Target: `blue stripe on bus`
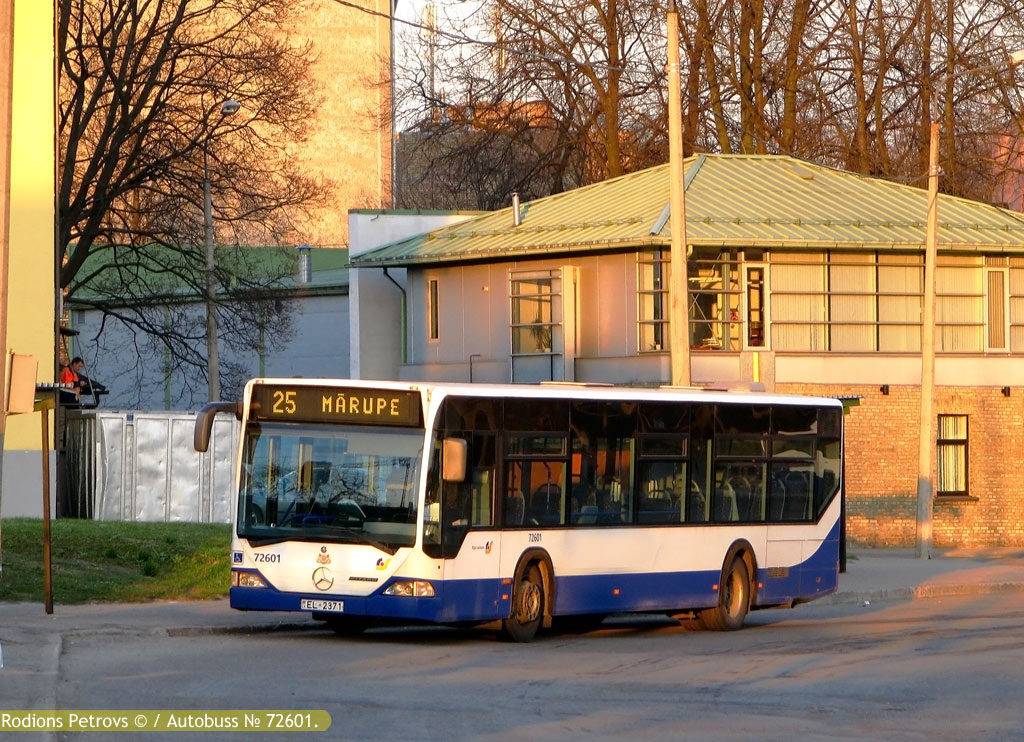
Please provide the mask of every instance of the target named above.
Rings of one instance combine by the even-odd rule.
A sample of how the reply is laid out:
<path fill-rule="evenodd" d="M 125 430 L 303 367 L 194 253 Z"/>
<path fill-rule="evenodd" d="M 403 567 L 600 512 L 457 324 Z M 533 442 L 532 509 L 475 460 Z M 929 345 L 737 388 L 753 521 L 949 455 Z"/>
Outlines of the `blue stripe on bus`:
<path fill-rule="evenodd" d="M 835 592 L 838 586 L 839 542 L 839 523 L 836 523 L 826 538 L 811 557 L 802 563 L 784 570 L 780 570 L 781 574 L 776 574 L 769 568 L 759 569 L 758 580 L 762 586 L 757 593 L 755 602 L 759 605 L 775 605 L 792 601 L 803 602 Z"/>
<path fill-rule="evenodd" d="M 656 573 L 626 573 L 614 575 L 577 576 L 556 578 L 556 615 L 568 615 L 588 613 L 621 613 L 639 611 L 656 611 L 708 606 L 717 602 L 717 595 L 714 586 L 719 582 L 720 570 L 713 571 Z"/>
<path fill-rule="evenodd" d="M 433 581 L 437 596 L 430 598 L 386 596 L 381 593 L 394 579 L 383 585 L 371 596 L 353 596 L 318 593 L 285 593 L 272 588 L 231 587 L 230 592 L 231 607 L 242 610 L 300 611 L 301 599 L 343 600 L 345 614 L 444 623 L 492 620 L 509 616 L 511 586 L 498 579 Z M 630 573 L 556 577 L 555 615 L 667 611 L 708 607 L 716 604 L 720 570 L 693 572 Z M 763 567 L 759 570 L 758 581 L 761 585 L 755 596 L 755 605 L 770 605 L 811 599 L 836 591 L 838 578 L 839 528 L 837 524 L 809 560 L 776 573 Z"/>
<path fill-rule="evenodd" d="M 430 598 L 419 598 L 382 595 L 383 590 L 394 580 L 388 582 L 371 596 L 355 596 L 319 593 L 295 593 L 283 592 L 271 587 L 263 588 L 230 587 L 230 607 L 241 610 L 300 611 L 300 603 L 304 599 L 343 601 L 345 614 L 442 623 L 465 621 L 483 621 L 507 617 L 509 601 L 500 598 L 509 591 L 500 579 L 487 580 L 433 581 L 437 596 Z"/>

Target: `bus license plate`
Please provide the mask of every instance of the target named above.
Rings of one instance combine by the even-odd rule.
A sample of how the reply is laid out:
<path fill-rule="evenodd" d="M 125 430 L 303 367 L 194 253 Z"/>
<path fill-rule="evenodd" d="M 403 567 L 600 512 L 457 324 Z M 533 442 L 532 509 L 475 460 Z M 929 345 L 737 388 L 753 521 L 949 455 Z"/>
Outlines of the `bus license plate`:
<path fill-rule="evenodd" d="M 308 599 L 301 599 L 300 604 L 300 609 L 323 612 L 343 612 L 344 608 L 344 601 Z"/>

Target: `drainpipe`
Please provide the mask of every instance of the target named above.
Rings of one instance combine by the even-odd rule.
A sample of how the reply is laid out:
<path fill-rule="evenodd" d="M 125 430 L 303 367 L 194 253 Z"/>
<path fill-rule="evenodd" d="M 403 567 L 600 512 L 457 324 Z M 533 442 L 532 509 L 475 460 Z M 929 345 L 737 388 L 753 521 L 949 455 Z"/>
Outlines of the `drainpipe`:
<path fill-rule="evenodd" d="M 404 366 L 408 361 L 407 332 L 407 292 L 388 272 L 388 267 L 383 267 L 384 276 L 396 286 L 401 294 L 401 362 Z"/>

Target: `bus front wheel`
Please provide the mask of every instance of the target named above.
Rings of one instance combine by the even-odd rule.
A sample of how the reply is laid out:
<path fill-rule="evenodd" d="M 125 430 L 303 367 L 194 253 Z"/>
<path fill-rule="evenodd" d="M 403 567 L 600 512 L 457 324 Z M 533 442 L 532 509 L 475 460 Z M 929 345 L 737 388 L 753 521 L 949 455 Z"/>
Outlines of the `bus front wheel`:
<path fill-rule="evenodd" d="M 726 572 L 719 589 L 719 601 L 716 607 L 701 611 L 699 618 L 702 624 L 708 629 L 718 631 L 736 630 L 742 627 L 750 605 L 750 584 L 748 568 L 743 558 L 737 557 Z"/>
<path fill-rule="evenodd" d="M 529 642 L 534 638 L 542 621 L 544 612 L 544 587 L 540 571 L 536 564 L 530 564 L 520 576 L 514 591 L 510 617 L 502 621 L 502 637 L 508 640 L 518 642 Z"/>

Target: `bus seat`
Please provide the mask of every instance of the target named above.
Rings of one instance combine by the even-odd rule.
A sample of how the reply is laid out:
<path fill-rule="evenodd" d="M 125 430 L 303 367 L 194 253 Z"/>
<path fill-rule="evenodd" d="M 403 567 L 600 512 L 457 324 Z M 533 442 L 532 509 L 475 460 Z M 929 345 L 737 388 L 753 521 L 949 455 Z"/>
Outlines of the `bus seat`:
<path fill-rule="evenodd" d="M 727 481 L 720 487 L 716 489 L 714 521 L 738 521 L 739 517 L 735 491 Z"/>
<path fill-rule="evenodd" d="M 783 507 L 781 518 L 786 521 L 799 521 L 808 519 L 809 501 L 808 475 L 797 471 L 792 471 L 785 477 L 786 497 Z"/>
<path fill-rule="evenodd" d="M 331 461 L 305 461 L 301 465 L 298 475 L 298 486 L 302 489 L 311 491 L 315 493 L 321 486 L 328 483 L 332 467 Z"/>
<path fill-rule="evenodd" d="M 675 507 L 671 496 L 663 491 L 657 491 L 641 499 L 639 506 L 638 523 L 658 523 L 679 522 L 679 511 Z"/>
<path fill-rule="evenodd" d="M 733 507 L 735 515 L 731 520 L 752 520 L 753 490 L 749 479 L 741 475 L 734 475 L 726 481 L 734 494 Z"/>
<path fill-rule="evenodd" d="M 621 500 L 621 495 L 622 487 L 621 482 L 616 476 L 604 476 L 599 479 L 597 486 L 599 490 L 607 493 L 610 498 L 617 502 Z"/>
<path fill-rule="evenodd" d="M 673 509 L 673 502 L 671 497 L 664 491 L 655 491 L 642 499 L 640 505 L 640 510 L 659 511 L 663 511 Z"/>
<path fill-rule="evenodd" d="M 771 521 L 778 521 L 783 520 L 783 514 L 785 510 L 787 502 L 787 489 L 785 483 L 782 478 L 776 475 L 772 477 L 770 484 L 770 490 L 768 494 L 768 519 Z"/>
<path fill-rule="evenodd" d="M 579 512 L 576 522 L 582 525 L 593 525 L 597 523 L 599 510 L 597 506 L 593 504 L 583 505 Z"/>
<path fill-rule="evenodd" d="M 549 482 L 536 489 L 531 497 L 530 510 L 531 517 L 539 524 L 549 525 L 561 523 L 561 491 L 557 484 Z"/>
<path fill-rule="evenodd" d="M 707 518 L 706 509 L 707 502 L 704 493 L 695 480 L 691 480 L 690 485 L 690 492 L 687 500 L 686 515 L 687 522 L 705 522 Z"/>
<path fill-rule="evenodd" d="M 505 506 L 504 519 L 505 525 L 523 525 L 525 514 L 525 502 L 523 497 L 517 490 L 508 494 L 505 501 Z"/>

